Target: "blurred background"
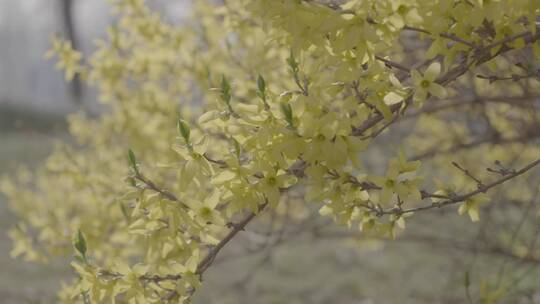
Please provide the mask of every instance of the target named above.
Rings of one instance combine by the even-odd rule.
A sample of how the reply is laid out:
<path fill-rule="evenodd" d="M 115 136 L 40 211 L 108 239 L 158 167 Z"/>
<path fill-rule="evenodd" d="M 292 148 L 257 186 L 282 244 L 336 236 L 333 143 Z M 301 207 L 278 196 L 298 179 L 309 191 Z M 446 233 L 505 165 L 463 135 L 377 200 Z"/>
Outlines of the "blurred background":
<path fill-rule="evenodd" d="M 481 224 L 473 224 L 467 217 L 458 216 L 454 209 L 438 210 L 416 216 L 406 233 L 393 243 L 332 226 L 328 219 L 308 216 L 292 219 L 282 216 L 254 225 L 228 248 L 223 258 L 212 267 L 202 290 L 197 294 L 196 303 L 352 304 L 401 303 L 463 303 L 467 292 L 464 281 L 465 274 L 470 273 L 473 292 L 477 295 L 482 293 L 483 284 L 494 286 L 504 277 L 512 283 L 507 303 L 540 303 L 540 258 L 528 255 L 520 256 L 512 249 L 514 244 L 524 244 L 528 252 L 535 248 L 540 225 L 529 213 L 539 202 L 512 202 L 502 205 L 503 198 L 499 198 L 483 211 Z M 94 39 L 104 36 L 106 27 L 113 22 L 106 0 L 0 0 L 0 175 L 9 174 L 19 166 L 34 167 L 45 159 L 55 141 L 68 139 L 65 117 L 70 113 L 82 110 L 98 116 L 100 111 L 95 92 L 76 80 L 66 83 L 62 72 L 54 69 L 54 61 L 45 59 L 44 55 L 50 46 L 50 36 L 55 33 L 71 40 L 76 48 L 86 54 L 91 53 Z M 15 221 L 0 197 L 0 303 L 53 303 L 61 280 L 70 278 L 69 261 L 55 261 L 47 266 L 31 264 L 10 257 L 11 244 L 5 232 Z M 155 0 L 148 3 L 172 22 L 180 22 L 189 11 L 189 0 Z M 366 156 L 376 162 L 389 151 L 384 143 Z M 390 136 L 400 136 L 389 134 L 381 137 L 382 144 Z M 498 235 L 507 236 L 502 243 Z M 531 179 L 531 188 L 538 183 Z"/>
<path fill-rule="evenodd" d="M 115 21 L 110 12 L 110 7 L 106 0 L 23 0 L 0 0 L 0 176 L 7 175 L 21 165 L 31 168 L 40 164 L 47 156 L 56 140 L 68 138 L 67 133 L 66 116 L 77 111 L 85 111 L 93 115 L 99 114 L 100 108 L 95 93 L 76 78 L 70 84 L 65 81 L 63 71 L 55 70 L 55 60 L 45 58 L 45 53 L 50 49 L 52 36 L 56 34 L 72 41 L 76 49 L 88 55 L 94 48 L 94 40 L 105 36 L 107 26 Z M 9 253 L 13 245 L 5 232 L 17 221 L 9 212 L 3 198 L 0 193 L 0 303 L 53 303 L 61 279 L 69 278 L 68 261 L 57 261 L 47 266 L 26 263 L 19 259 L 11 259 Z M 178 22 L 189 10 L 189 0 L 171 1 L 151 1 L 152 7 L 160 12 L 172 22 Z"/>

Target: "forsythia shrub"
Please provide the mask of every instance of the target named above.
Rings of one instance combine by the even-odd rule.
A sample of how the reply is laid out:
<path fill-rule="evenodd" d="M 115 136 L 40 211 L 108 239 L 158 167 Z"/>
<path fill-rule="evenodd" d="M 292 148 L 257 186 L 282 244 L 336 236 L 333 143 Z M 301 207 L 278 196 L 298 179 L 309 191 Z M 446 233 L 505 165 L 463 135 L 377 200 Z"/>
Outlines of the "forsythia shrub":
<path fill-rule="evenodd" d="M 56 55 L 69 80 L 76 72 L 99 91 L 100 100 L 109 108 L 98 120 L 80 114 L 70 117 L 70 130 L 77 143 L 59 144 L 44 166 L 32 174 L 22 169 L 17 178 L 2 181 L 2 189 L 21 222 L 9 232 L 15 244 L 13 255 L 32 261 L 47 261 L 53 256 L 75 252 L 76 279 L 62 287 L 59 298 L 66 303 L 188 303 L 221 249 L 255 217 L 301 196 L 304 204 L 319 204 L 321 215 L 363 232 L 394 237 L 413 213 L 455 204 L 474 221 L 480 220 L 479 208 L 490 199 L 488 190 L 523 174 L 539 163 L 540 146 L 530 144 L 540 128 L 537 108 L 510 101 L 539 91 L 539 0 L 355 0 L 330 2 L 310 0 L 254 0 L 194 1 L 193 19 L 185 25 L 170 25 L 140 0 L 118 0 L 111 2 L 118 20 L 87 60 L 68 43 L 55 39 L 50 56 Z M 403 143 L 389 144 L 394 155 L 387 160 L 386 172 L 372 172 L 361 159 L 373 142 L 403 119 L 418 118 Z M 441 111 L 473 103 L 473 110 L 464 113 L 490 129 L 488 139 L 478 139 L 465 115 L 445 116 Z M 410 159 L 430 155 L 430 179 L 422 178 L 420 161 Z M 465 161 L 448 166 L 460 148 L 474 148 Z M 530 196 L 533 190 L 521 189 L 515 196 Z M 479 91 L 488 100 L 475 103 Z M 461 87 L 475 85 L 470 95 Z M 498 163 L 487 173 L 483 168 Z M 519 157 L 515 170 L 509 166 Z M 478 73 L 472 80 L 464 76 Z"/>

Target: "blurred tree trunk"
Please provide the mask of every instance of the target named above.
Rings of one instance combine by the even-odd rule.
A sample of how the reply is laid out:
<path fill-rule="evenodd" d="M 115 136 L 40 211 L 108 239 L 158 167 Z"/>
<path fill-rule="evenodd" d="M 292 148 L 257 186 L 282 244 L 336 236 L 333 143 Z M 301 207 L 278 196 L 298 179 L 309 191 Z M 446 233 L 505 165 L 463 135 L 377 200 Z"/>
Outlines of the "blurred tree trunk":
<path fill-rule="evenodd" d="M 79 50 L 79 45 L 76 32 L 73 15 L 73 0 L 60 0 L 60 8 L 62 21 L 65 35 L 67 39 L 71 41 L 73 48 Z M 77 73 L 74 78 L 70 84 L 70 94 L 74 103 L 78 104 L 78 105 L 82 103 L 82 96 L 83 92 L 82 83 L 79 75 Z"/>

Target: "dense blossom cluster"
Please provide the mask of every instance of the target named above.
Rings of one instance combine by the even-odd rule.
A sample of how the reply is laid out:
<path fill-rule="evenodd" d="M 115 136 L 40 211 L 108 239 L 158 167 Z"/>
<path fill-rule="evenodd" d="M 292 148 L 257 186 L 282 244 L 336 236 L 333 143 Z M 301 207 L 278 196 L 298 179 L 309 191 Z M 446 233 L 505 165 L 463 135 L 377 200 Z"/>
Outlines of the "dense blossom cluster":
<path fill-rule="evenodd" d="M 69 80 L 76 72 L 99 90 L 100 98 L 111 110 L 98 119 L 88 119 L 83 114 L 70 117 L 70 129 L 78 144 L 60 144 L 42 169 L 33 176 L 22 170 L 16 182 L 4 181 L 1 189 L 10 197 L 12 208 L 22 220 L 10 233 L 15 242 L 14 255 L 23 255 L 26 259 L 45 261 L 54 255 L 71 253 L 75 247 L 77 279 L 64 285 L 59 297 L 66 303 L 181 303 L 189 300 L 199 286 L 203 275 L 223 246 L 260 213 L 287 203 L 291 192 L 302 194 L 304 202 L 319 204 L 321 214 L 335 218 L 341 224 L 391 237 L 405 225 L 405 214 L 461 202 L 459 213 L 468 213 L 473 221 L 479 220 L 478 207 L 489 198 L 484 192 L 506 180 L 477 186 L 466 176 L 435 160 L 433 167 L 442 175 L 435 190 L 421 178 L 419 161 L 409 161 L 405 152 L 429 151 L 431 144 L 443 150 L 457 137 L 469 137 L 459 123 L 420 111 L 456 94 L 451 87 L 465 72 L 487 65 L 493 72 L 510 64 L 500 56 L 511 51 L 527 50 L 540 57 L 537 26 L 540 4 L 537 0 L 490 1 L 484 0 L 352 0 L 338 5 L 298 0 L 226 0 L 222 6 L 208 1 L 196 1 L 191 27 L 170 26 L 138 0 L 113 1 L 119 22 L 109 29 L 107 40 L 97 42 L 97 49 L 87 61 L 66 42 L 55 40 L 53 50 Z M 387 171 L 380 175 L 367 169 L 360 159 L 375 138 L 396 121 L 413 112 L 421 113 L 417 132 L 387 162 Z M 503 103 L 490 112 L 491 120 L 503 137 L 520 135 L 511 118 L 500 113 L 520 112 Z M 416 35 L 428 46 L 423 61 L 408 65 L 409 56 L 419 56 L 399 41 L 408 35 Z M 505 151 L 495 149 L 482 154 L 483 159 L 507 161 L 518 146 Z M 524 161 L 534 160 L 540 149 L 530 149 L 521 153 Z M 505 179 L 526 172 L 508 172 Z"/>

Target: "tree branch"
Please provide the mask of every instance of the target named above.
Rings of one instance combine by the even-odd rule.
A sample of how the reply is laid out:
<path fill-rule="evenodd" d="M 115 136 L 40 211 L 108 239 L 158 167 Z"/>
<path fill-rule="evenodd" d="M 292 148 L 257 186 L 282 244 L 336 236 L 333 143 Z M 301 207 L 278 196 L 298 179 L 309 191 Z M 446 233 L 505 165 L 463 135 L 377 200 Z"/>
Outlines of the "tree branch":
<path fill-rule="evenodd" d="M 462 202 L 478 194 L 487 192 L 490 189 L 502 184 L 511 179 L 523 174 L 539 164 L 540 164 L 540 158 L 539 158 L 521 169 L 516 171 L 501 178 L 491 183 L 483 185 L 485 186 L 465 194 L 455 196 L 443 201 L 437 202 L 431 203 L 433 204 L 408 209 L 392 208 L 387 210 L 383 210 L 379 211 L 378 215 L 382 216 L 383 215 L 398 214 L 398 215 L 437 208 Z"/>
<path fill-rule="evenodd" d="M 455 80 L 468 71 L 471 66 L 484 63 L 496 57 L 497 56 L 512 50 L 512 48 L 503 48 L 493 55 L 489 51 L 493 48 L 518 39 L 523 38 L 526 44 L 528 44 L 540 39 L 540 32 L 533 34 L 528 31 L 522 33 L 510 36 L 493 43 L 487 46 L 476 48 L 474 50 L 474 55 L 476 58 L 470 61 L 465 60 L 458 66 L 450 70 L 444 75 L 436 80 L 437 84 L 445 85 Z M 351 134 L 354 136 L 362 136 L 364 132 L 375 126 L 385 118 L 380 114 L 376 114 L 362 123 L 362 125 L 353 128 Z M 409 104 L 412 100 L 412 95 L 401 102 L 391 105 L 390 109 L 392 113 L 398 111 L 405 104 Z"/>
<path fill-rule="evenodd" d="M 241 221 L 237 223 L 232 225 L 232 228 L 226 236 L 214 247 L 213 247 L 205 257 L 198 265 L 196 273 L 200 276 L 204 273 L 213 262 L 219 253 L 225 246 L 229 242 L 241 231 L 244 230 L 248 223 L 254 219 L 258 213 L 251 212 L 244 217 Z M 260 205 L 258 212 L 264 210 L 268 204 L 266 201 L 264 204 Z"/>

